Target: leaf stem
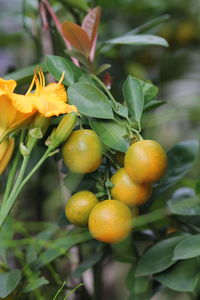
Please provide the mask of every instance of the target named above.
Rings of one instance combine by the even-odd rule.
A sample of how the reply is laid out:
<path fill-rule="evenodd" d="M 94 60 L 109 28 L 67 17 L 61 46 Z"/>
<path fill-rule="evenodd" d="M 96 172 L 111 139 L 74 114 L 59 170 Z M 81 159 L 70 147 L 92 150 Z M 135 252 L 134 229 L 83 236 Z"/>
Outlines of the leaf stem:
<path fill-rule="evenodd" d="M 2 205 L 7 201 L 9 194 L 13 185 L 14 179 L 16 174 L 17 168 L 18 165 L 21 157 L 21 153 L 20 153 L 19 149 L 18 149 L 11 168 L 9 171 L 8 178 L 5 191 L 3 200 Z M 25 135 L 25 130 L 22 130 L 21 132 L 19 144 L 23 142 Z"/>

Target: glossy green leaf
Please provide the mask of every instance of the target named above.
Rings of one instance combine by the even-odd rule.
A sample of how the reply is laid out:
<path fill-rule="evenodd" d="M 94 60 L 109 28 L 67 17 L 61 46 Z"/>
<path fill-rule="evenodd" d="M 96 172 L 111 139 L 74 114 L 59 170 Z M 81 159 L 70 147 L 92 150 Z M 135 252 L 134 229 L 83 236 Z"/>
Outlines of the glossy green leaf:
<path fill-rule="evenodd" d="M 88 257 L 83 260 L 83 261 L 74 272 L 73 275 L 75 277 L 81 277 L 82 274 L 97 263 L 102 258 L 103 254 L 104 253 L 100 251 L 89 255 Z"/>
<path fill-rule="evenodd" d="M 113 119 L 113 114 L 111 104 L 110 102 L 103 92 L 97 88 L 90 84 L 82 82 L 79 82 L 69 87 L 68 91 L 69 103 L 77 106 L 79 112 L 84 115 L 97 118 L 109 119 Z"/>
<path fill-rule="evenodd" d="M 126 35 L 106 41 L 106 43 L 111 44 L 116 44 L 135 45 L 156 45 L 168 47 L 168 42 L 163 38 L 155 35 L 147 34 L 134 34 L 136 35 L 129 34 L 131 35 L 126 34 Z"/>
<path fill-rule="evenodd" d="M 158 273 L 166 269 L 170 266 L 174 264 L 176 261 L 172 259 L 173 257 L 174 249 L 179 242 L 183 240 L 186 236 L 176 236 L 178 237 L 173 237 L 159 242 L 152 247 L 146 251 L 139 261 L 136 270 L 136 276 L 144 276 L 153 274 Z"/>
<path fill-rule="evenodd" d="M 174 185 L 188 173 L 191 169 L 197 156 L 199 148 L 199 145 L 197 140 L 186 140 L 188 141 L 183 141 L 174 146 L 168 153 L 168 167 L 166 173 L 163 178 L 159 182 L 154 190 L 155 195 L 161 194 L 166 190 Z"/>
<path fill-rule="evenodd" d="M 156 100 L 155 99 L 157 95 L 159 90 L 157 86 L 156 86 L 150 82 L 148 82 L 141 80 L 138 79 L 139 82 L 142 87 L 143 92 L 144 96 L 144 103 L 146 106 L 148 102 L 152 100 Z"/>
<path fill-rule="evenodd" d="M 174 250 L 174 255 L 173 259 L 177 260 L 180 259 L 186 259 L 195 257 L 200 256 L 200 246 L 199 248 L 200 242 L 200 234 L 196 234 L 198 235 L 193 235 L 186 238 L 177 245 Z"/>
<path fill-rule="evenodd" d="M 123 88 L 124 97 L 128 107 L 128 109 L 132 117 L 138 122 L 138 126 L 140 126 L 140 121 L 142 114 L 144 104 L 144 100 L 143 91 L 141 86 L 138 80 L 131 76 L 128 76 L 127 80 L 126 80 L 124 85 Z"/>
<path fill-rule="evenodd" d="M 179 198 L 168 200 L 167 203 L 169 209 L 173 214 L 191 216 L 200 215 L 200 198 L 196 196 L 189 198 Z"/>
<path fill-rule="evenodd" d="M 117 122 L 113 120 L 109 120 L 109 121 L 105 120 L 91 119 L 90 121 L 90 125 L 100 138 L 103 143 L 107 146 L 118 151 L 125 152 L 126 152 L 129 146 L 129 141 L 126 137 L 126 131 L 125 124 L 121 121 L 122 122 Z"/>
<path fill-rule="evenodd" d="M 43 277 L 39 277 L 41 278 L 30 279 L 30 280 L 23 290 L 24 293 L 26 293 L 34 290 L 39 288 L 40 287 L 49 283 L 50 282 Z"/>
<path fill-rule="evenodd" d="M 187 292 L 193 292 L 198 282 L 199 276 L 199 266 L 197 261 L 195 258 L 191 258 L 193 259 L 184 260 L 177 263 L 173 268 L 168 270 L 161 274 L 155 276 L 156 280 L 158 280 L 160 283 L 169 288 L 176 291 Z"/>
<path fill-rule="evenodd" d="M 74 77 L 73 72 L 68 62 L 64 58 L 57 56 L 51 55 L 47 55 L 46 58 L 45 62 L 46 62 L 47 69 L 53 76 L 57 81 L 59 81 L 64 71 L 64 79 L 62 83 L 68 86 L 69 86 L 74 83 Z"/>
<path fill-rule="evenodd" d="M 5 273 L 1 273 L 0 276 L 0 297 L 4 298 L 10 294 L 17 286 L 19 283 L 21 279 L 21 271 L 18 269 L 14 269 L 10 271 Z"/>
<path fill-rule="evenodd" d="M 87 229 L 79 230 L 81 229 L 77 229 L 75 230 L 70 232 L 66 232 L 66 237 L 63 237 L 53 241 L 51 241 L 51 246 L 40 255 L 33 263 L 33 267 L 37 268 L 37 269 L 47 264 L 58 257 L 64 254 L 73 246 L 79 243 L 81 243 L 92 239 L 91 235 L 90 234 Z"/>

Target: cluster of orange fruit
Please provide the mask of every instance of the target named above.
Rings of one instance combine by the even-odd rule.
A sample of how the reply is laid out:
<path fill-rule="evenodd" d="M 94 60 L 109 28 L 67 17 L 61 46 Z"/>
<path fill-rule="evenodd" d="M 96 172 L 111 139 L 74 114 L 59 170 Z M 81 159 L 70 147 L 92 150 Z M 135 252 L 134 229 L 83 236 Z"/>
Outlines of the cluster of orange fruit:
<path fill-rule="evenodd" d="M 166 169 L 167 163 L 167 157 L 165 152 L 161 145 L 155 141 L 151 140 L 141 140 L 131 145 L 126 152 L 124 162 L 124 167 L 117 170 L 110 180 L 114 186 L 111 189 L 111 194 L 113 199 L 99 201 L 94 193 L 86 190 L 75 193 L 67 202 L 65 211 L 67 217 L 71 223 L 80 226 L 88 226 L 91 233 L 94 238 L 100 241 L 111 243 L 118 242 L 122 240 L 128 235 L 132 228 L 132 215 L 130 207 L 139 205 L 145 203 L 150 197 L 152 190 L 152 183 L 159 180 L 163 175 Z M 93 130 L 82 129 L 73 132 L 64 145 L 62 151 L 65 164 L 70 170 L 76 173 L 89 173 L 94 171 L 101 165 L 102 159 L 102 147 L 98 137 Z"/>

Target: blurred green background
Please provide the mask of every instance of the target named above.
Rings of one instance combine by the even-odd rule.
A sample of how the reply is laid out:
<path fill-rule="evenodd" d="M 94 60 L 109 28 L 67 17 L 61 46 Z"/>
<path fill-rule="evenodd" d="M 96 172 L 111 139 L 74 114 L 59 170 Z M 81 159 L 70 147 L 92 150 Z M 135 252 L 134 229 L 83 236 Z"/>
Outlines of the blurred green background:
<path fill-rule="evenodd" d="M 85 14 L 88 6 L 93 7 L 99 4 L 102 8 L 102 15 L 98 41 L 101 42 L 121 35 L 157 17 L 165 16 L 164 21 L 149 32 L 166 38 L 169 44 L 168 48 L 157 46 L 137 46 L 119 45 L 98 55 L 98 64 L 107 63 L 111 64 L 109 71 L 113 79 L 112 93 L 117 99 L 122 100 L 122 86 L 128 74 L 132 75 L 143 80 L 150 80 L 159 87 L 159 100 L 165 100 L 166 104 L 152 112 L 146 114 L 143 119 L 144 137 L 157 140 L 168 149 L 180 141 L 199 137 L 200 95 L 200 34 L 200 0 L 152 0 L 101 0 L 97 1 L 64 0 L 50 2 L 60 21 L 69 20 L 80 23 Z M 44 57 L 43 50 L 44 45 L 42 41 L 45 34 L 38 12 L 38 2 L 34 0 L 15 0 L 12 6 L 10 1 L 0 0 L 0 76 L 41 61 Z M 40 176 L 34 178 L 23 196 L 24 200 L 16 209 L 20 214 L 20 219 L 55 220 L 62 201 L 57 201 L 60 196 L 58 181 L 51 175 L 56 172 L 55 165 L 48 165 L 49 171 L 47 175 L 45 164 L 40 171 Z M 112 284 L 113 274 L 119 274 L 115 278 L 116 291 L 112 291 L 110 297 L 108 289 L 105 300 L 114 295 L 116 299 L 123 299 L 124 292 L 121 279 L 127 270 L 122 264 L 116 263 L 111 270 L 105 269 L 108 286 Z M 54 54 L 65 55 L 65 52 L 58 46 L 63 44 L 53 24 L 51 25 L 54 50 Z M 197 178 L 199 174 L 197 161 L 196 167 L 188 178 L 182 184 L 194 187 L 190 178 Z M 29 201 L 29 210 L 20 209 L 25 205 L 27 197 Z M 43 196 L 44 202 L 36 201 L 38 193 Z M 119 279 L 119 292 L 117 289 Z"/>

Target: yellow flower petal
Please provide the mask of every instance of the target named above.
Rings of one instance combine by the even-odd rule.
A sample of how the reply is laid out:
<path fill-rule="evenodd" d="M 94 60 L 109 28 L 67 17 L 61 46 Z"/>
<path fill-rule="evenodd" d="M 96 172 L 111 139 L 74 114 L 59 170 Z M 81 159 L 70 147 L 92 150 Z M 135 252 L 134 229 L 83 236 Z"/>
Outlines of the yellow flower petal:
<path fill-rule="evenodd" d="M 18 110 L 23 113 L 31 113 L 35 112 L 34 104 L 35 98 L 36 97 L 32 94 L 26 95 L 21 95 L 13 93 L 11 96 L 13 104 L 17 110 Z"/>
<path fill-rule="evenodd" d="M 6 142 L 6 150 L 4 154 L 3 158 L 0 159 L 0 176 L 3 173 L 9 162 L 13 153 L 14 147 L 14 139 L 12 138 L 9 140 L 7 139 L 3 141 L 0 145 L 0 151 L 1 153 L 1 148 L 4 142 L 5 144 Z"/>
<path fill-rule="evenodd" d="M 15 108 L 13 104 L 12 97 L 13 94 L 10 94 L 10 96 L 8 95 L 1 95 L 0 98 L 0 111 L 1 109 L 0 118 L 0 126 L 1 130 L 0 131 L 3 135 L 3 132 L 9 132 L 15 129 L 20 126 L 24 125 L 24 124 L 28 123 L 33 115 L 33 113 L 26 114 L 19 111 Z"/>
<path fill-rule="evenodd" d="M 5 80 L 2 78 L 0 78 L 0 95 L 8 93 L 12 93 L 14 90 L 17 84 L 16 85 L 16 81 L 12 80 Z"/>
<path fill-rule="evenodd" d="M 57 116 L 64 113 L 68 112 L 68 106 L 65 102 L 67 101 L 67 95 L 64 86 L 61 84 L 51 83 L 42 89 L 39 96 L 36 97 L 33 105 L 40 113 L 46 117 Z"/>

